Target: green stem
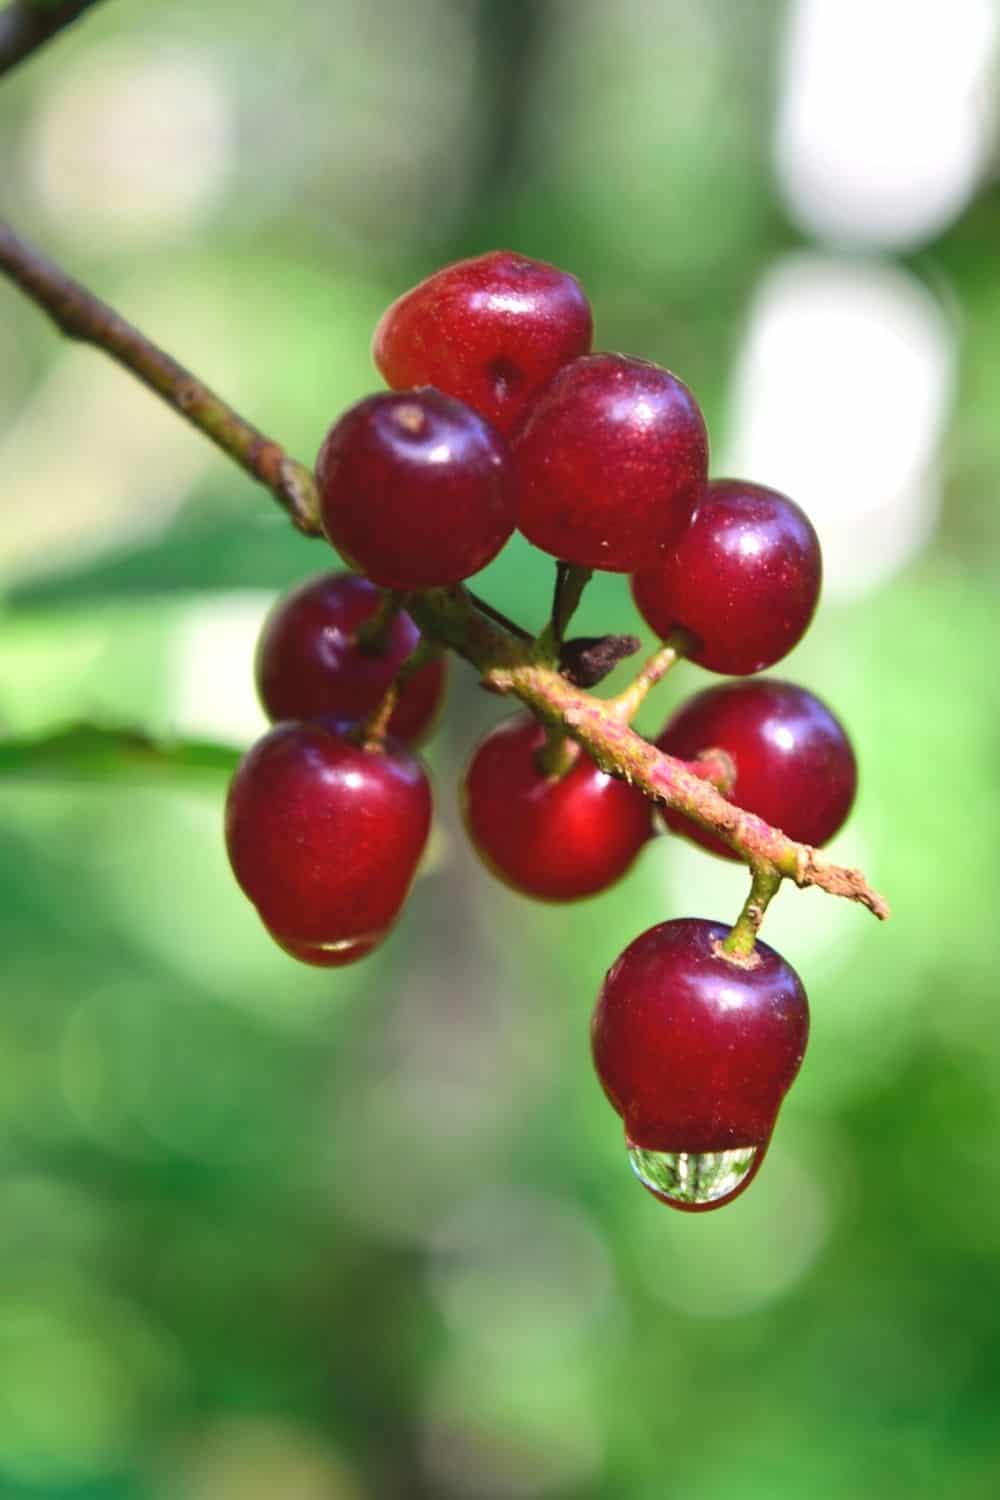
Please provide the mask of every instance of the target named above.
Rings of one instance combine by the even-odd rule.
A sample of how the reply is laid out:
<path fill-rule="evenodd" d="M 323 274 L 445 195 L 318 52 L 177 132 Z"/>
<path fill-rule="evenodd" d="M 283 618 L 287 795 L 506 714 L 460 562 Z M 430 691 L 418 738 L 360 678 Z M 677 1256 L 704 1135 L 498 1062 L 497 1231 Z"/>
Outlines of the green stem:
<path fill-rule="evenodd" d="M 564 640 L 566 630 L 578 606 L 583 593 L 593 574 L 592 569 L 558 560 L 556 567 L 556 578 L 551 615 L 549 620 L 537 639 L 536 646 L 538 660 L 551 664 L 555 663 Z"/>
<path fill-rule="evenodd" d="M 378 605 L 371 615 L 363 621 L 356 631 L 356 640 L 361 651 L 368 656 L 379 656 L 385 651 L 388 631 L 402 607 L 404 595 L 396 591 L 384 590 Z"/>
<path fill-rule="evenodd" d="M 737 921 L 721 945 L 721 952 L 727 957 L 744 966 L 750 966 L 759 961 L 755 957 L 755 943 L 767 908 L 780 886 L 783 877 L 777 869 L 764 865 L 752 865 L 751 870 L 751 888 Z"/>
<path fill-rule="evenodd" d="M 632 721 L 648 694 L 690 650 L 693 638 L 684 629 L 677 629 L 665 640 L 661 646 L 647 661 L 630 685 L 608 705 L 626 724 Z"/>
<path fill-rule="evenodd" d="M 557 780 L 566 775 L 577 762 L 580 752 L 580 747 L 564 730 L 550 724 L 545 726 L 545 742 L 535 754 L 535 762 L 539 771 L 546 779 Z"/>
<path fill-rule="evenodd" d="M 403 662 L 381 700 L 363 722 L 358 739 L 368 748 L 377 748 L 382 745 L 388 732 L 391 719 L 401 696 L 407 685 L 417 673 L 431 661 L 442 654 L 440 646 L 432 640 L 422 638 L 415 649 Z"/>

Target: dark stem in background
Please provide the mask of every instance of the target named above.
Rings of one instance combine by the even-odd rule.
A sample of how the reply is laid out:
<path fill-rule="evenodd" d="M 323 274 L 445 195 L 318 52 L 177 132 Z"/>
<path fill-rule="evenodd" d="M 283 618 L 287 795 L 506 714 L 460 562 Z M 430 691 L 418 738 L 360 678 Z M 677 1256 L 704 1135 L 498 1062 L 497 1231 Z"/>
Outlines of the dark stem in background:
<path fill-rule="evenodd" d="M 556 577 L 550 623 L 540 638 L 553 657 L 557 658 L 564 642 L 566 630 L 580 602 L 583 593 L 593 574 L 592 569 L 560 561 L 556 562 Z"/>
<path fill-rule="evenodd" d="M 10 71 L 53 37 L 101 1 L 99 0 L 13 0 L 12 4 L 0 12 L 0 75 Z"/>
<path fill-rule="evenodd" d="M 532 103 L 537 61 L 549 35 L 551 19 L 550 0 L 479 0 L 476 19 L 479 71 L 487 101 L 480 100 L 475 114 L 478 120 L 488 122 L 488 133 L 484 133 L 476 177 L 476 198 L 471 217 L 492 220 L 498 218 L 498 200 L 504 196 L 524 158 L 525 137 L 533 117 Z"/>

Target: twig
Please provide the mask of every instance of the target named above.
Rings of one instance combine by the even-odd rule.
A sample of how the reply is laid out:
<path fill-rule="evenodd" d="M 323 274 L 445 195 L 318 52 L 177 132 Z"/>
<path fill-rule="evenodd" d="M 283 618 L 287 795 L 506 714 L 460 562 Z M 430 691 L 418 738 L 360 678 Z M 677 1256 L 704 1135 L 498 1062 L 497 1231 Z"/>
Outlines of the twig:
<path fill-rule="evenodd" d="M 0 77 L 25 60 L 49 40 L 95 6 L 101 0 L 15 0 L 0 13 Z"/>
<path fill-rule="evenodd" d="M 474 629 L 468 629 L 475 612 L 460 589 L 430 591 L 411 600 L 410 610 L 423 630 L 465 657 L 482 672 L 484 682 L 498 692 L 513 694 L 531 707 L 542 720 L 560 726 L 583 746 L 600 767 L 640 788 L 647 796 L 680 812 L 720 838 L 750 866 L 772 866 L 781 877 L 856 900 L 882 920 L 890 914 L 886 901 L 869 886 L 861 871 L 840 867 L 810 846 L 798 843 L 756 816 L 728 802 L 710 782 L 639 736 L 601 701 L 573 687 L 556 672 L 534 662 L 529 651 L 480 618 Z"/>
<path fill-rule="evenodd" d="M 690 648 L 691 638 L 685 630 L 677 629 L 649 659 L 630 684 L 609 706 L 626 723 L 631 722 L 651 689 L 662 680 Z"/>
<path fill-rule="evenodd" d="M 311 472 L 244 420 L 212 390 L 110 308 L 0 221 L 0 270 L 46 313 L 67 337 L 98 347 L 134 374 L 276 496 L 298 529 L 309 536 L 320 533 L 317 489 Z"/>

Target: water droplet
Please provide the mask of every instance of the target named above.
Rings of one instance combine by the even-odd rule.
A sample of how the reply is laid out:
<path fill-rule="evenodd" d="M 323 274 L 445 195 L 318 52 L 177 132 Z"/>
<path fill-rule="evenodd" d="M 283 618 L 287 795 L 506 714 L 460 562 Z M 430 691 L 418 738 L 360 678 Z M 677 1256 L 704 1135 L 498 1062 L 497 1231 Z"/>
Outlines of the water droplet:
<path fill-rule="evenodd" d="M 667 1202 L 681 1206 L 706 1206 L 714 1204 L 736 1193 L 752 1174 L 763 1149 L 758 1146 L 747 1146 L 726 1151 L 700 1153 L 651 1151 L 628 1143 L 628 1158 L 633 1171 L 643 1185 Z"/>

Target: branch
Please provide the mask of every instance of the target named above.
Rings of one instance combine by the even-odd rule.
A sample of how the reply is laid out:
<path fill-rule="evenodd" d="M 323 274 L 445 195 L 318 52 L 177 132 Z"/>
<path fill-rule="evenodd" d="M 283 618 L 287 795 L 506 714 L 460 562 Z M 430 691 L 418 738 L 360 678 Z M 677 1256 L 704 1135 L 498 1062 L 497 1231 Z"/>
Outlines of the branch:
<path fill-rule="evenodd" d="M 212 390 L 110 308 L 0 221 L 0 271 L 34 301 L 67 337 L 99 348 L 135 375 L 253 477 L 273 493 L 298 529 L 308 535 L 319 535 L 317 488 L 311 472 L 242 418 Z"/>
<path fill-rule="evenodd" d="M 622 718 L 620 703 L 600 701 L 575 687 L 553 667 L 539 662 L 537 643 L 525 641 L 519 627 L 510 628 L 462 586 L 407 596 L 406 606 L 428 638 L 455 651 L 476 666 L 486 687 L 520 698 L 545 723 L 580 743 L 602 769 L 633 784 L 653 800 L 674 808 L 720 838 L 750 866 L 758 887 L 785 878 L 860 902 L 881 919 L 888 915 L 888 906 L 859 871 L 840 867 L 810 846 L 801 844 L 727 800 L 712 783 L 710 765 L 694 771 L 636 734 Z M 220 398 L 114 312 L 0 223 L 0 268 L 70 336 L 91 343 L 128 368 L 275 495 L 301 531 L 319 536 L 317 492 L 312 474 L 248 424 Z M 680 643 L 672 643 L 655 657 L 642 675 L 641 688 L 651 686 L 670 665 Z"/>
<path fill-rule="evenodd" d="M 0 76 L 10 71 L 63 29 L 69 26 L 100 0 L 13 0 L 12 4 L 0 12 Z"/>
<path fill-rule="evenodd" d="M 838 866 L 811 846 L 801 844 L 725 799 L 710 782 L 635 733 L 608 704 L 579 691 L 555 671 L 535 663 L 530 652 L 505 633 L 478 616 L 460 589 L 434 590 L 412 599 L 407 607 L 422 629 L 465 657 L 481 672 L 485 685 L 517 697 L 545 721 L 564 730 L 579 742 L 602 769 L 635 785 L 653 800 L 672 807 L 721 839 L 754 869 L 769 869 L 801 886 L 814 886 L 861 903 L 882 920 L 889 915 L 888 905 L 859 871 Z"/>

